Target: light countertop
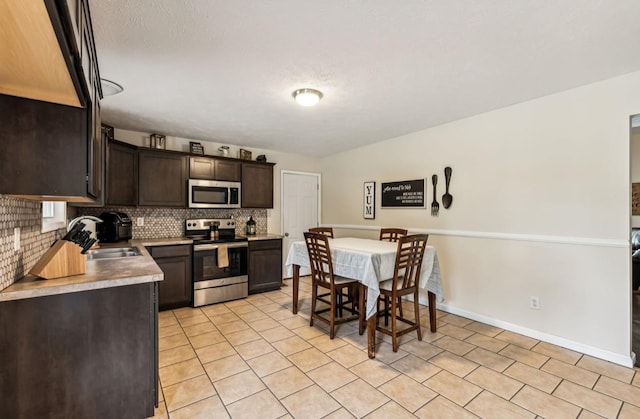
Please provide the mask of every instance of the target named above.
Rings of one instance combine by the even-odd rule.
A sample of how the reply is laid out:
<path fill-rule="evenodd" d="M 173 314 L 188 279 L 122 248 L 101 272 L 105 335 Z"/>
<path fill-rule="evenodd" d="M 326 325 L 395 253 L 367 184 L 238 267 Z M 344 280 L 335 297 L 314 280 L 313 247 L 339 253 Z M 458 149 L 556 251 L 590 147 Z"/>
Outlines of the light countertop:
<path fill-rule="evenodd" d="M 126 242 L 103 244 L 99 247 L 116 247 L 135 246 L 140 249 L 141 255 L 137 256 L 120 258 L 91 260 L 86 262 L 86 270 L 84 274 L 52 279 L 44 279 L 31 275 L 26 276 L 4 289 L 0 291 L 0 301 L 8 301 L 52 295 L 123 286 L 164 280 L 164 275 L 145 247 L 192 244 L 193 240 L 180 237 L 174 238 L 144 239 L 137 239 Z M 258 234 L 253 236 L 246 236 L 249 241 L 261 240 L 282 239 L 282 235 L 272 234 Z"/>
<path fill-rule="evenodd" d="M 247 241 L 265 240 L 278 239 L 282 239 L 283 237 L 282 235 L 274 234 L 266 233 L 268 234 L 259 234 L 247 236 L 243 236 L 241 237 L 245 237 L 249 240 Z"/>
<path fill-rule="evenodd" d="M 192 244 L 193 240 L 188 238 L 180 237 L 175 237 L 173 238 L 145 239 L 138 239 L 130 240 L 130 244 L 135 245 L 140 245 L 149 247 L 156 246 L 182 245 L 185 244 Z"/>
<path fill-rule="evenodd" d="M 129 257 L 109 259 L 97 259 L 86 262 L 86 272 L 83 274 L 53 279 L 43 279 L 32 275 L 28 275 L 6 288 L 0 291 L 0 301 L 7 301 L 84 291 L 160 281 L 165 277 L 163 273 L 143 245 L 134 241 L 130 243 L 119 243 L 109 247 L 127 246 L 132 245 L 137 246 L 140 250 L 141 255 Z"/>

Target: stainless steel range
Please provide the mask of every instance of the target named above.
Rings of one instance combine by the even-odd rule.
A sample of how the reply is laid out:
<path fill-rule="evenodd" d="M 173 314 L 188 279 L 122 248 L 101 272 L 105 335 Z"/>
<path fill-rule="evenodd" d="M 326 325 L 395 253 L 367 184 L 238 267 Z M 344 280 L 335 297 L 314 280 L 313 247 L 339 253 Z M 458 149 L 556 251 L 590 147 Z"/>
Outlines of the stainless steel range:
<path fill-rule="evenodd" d="M 247 256 L 248 244 L 246 237 L 235 237 L 235 219 L 193 219 L 185 221 L 185 236 L 194 240 L 193 267 L 193 306 L 195 307 L 242 298 L 248 296 Z"/>

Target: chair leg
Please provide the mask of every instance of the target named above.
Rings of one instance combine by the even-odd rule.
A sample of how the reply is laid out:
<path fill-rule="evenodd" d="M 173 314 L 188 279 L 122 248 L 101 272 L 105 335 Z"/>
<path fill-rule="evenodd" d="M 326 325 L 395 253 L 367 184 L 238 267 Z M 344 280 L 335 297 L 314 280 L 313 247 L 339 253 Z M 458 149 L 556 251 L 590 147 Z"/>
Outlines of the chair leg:
<path fill-rule="evenodd" d="M 393 352 L 397 352 L 399 347 L 397 332 L 397 322 L 396 309 L 397 299 L 391 298 L 391 324 L 392 344 L 392 348 Z"/>
<path fill-rule="evenodd" d="M 311 306 L 310 325 L 311 328 L 314 324 L 314 317 L 316 309 L 316 303 L 317 293 L 318 291 L 317 284 L 313 283 L 312 286 L 312 297 Z"/>
<path fill-rule="evenodd" d="M 400 297 L 398 297 L 398 301 L 399 313 L 400 317 L 404 317 L 403 312 L 402 302 L 402 298 Z"/>
<path fill-rule="evenodd" d="M 414 295 L 414 305 L 415 321 L 417 325 L 417 332 L 418 340 L 421 341 L 422 339 L 421 328 L 421 324 L 419 316 L 419 306 L 418 293 L 417 289 Z"/>
<path fill-rule="evenodd" d="M 384 314 L 385 326 L 389 327 L 388 326 L 389 322 L 388 323 L 389 315 L 389 300 L 388 296 L 385 295 L 384 300 Z"/>
<path fill-rule="evenodd" d="M 331 289 L 331 298 L 330 317 L 330 325 L 329 323 L 330 329 L 330 339 L 334 339 L 335 333 L 335 319 L 336 317 L 335 312 L 337 305 L 337 296 L 335 290 L 336 289 Z"/>

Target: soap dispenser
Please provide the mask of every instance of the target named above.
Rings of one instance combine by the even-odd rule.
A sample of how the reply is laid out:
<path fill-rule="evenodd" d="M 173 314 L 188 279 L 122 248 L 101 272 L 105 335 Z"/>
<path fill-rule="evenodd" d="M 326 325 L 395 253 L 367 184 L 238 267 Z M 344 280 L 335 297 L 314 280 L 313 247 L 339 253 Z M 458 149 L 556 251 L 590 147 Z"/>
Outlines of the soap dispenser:
<path fill-rule="evenodd" d="M 255 235 L 256 233 L 256 223 L 253 219 L 251 215 L 250 217 L 246 224 L 246 234 L 249 235 Z"/>

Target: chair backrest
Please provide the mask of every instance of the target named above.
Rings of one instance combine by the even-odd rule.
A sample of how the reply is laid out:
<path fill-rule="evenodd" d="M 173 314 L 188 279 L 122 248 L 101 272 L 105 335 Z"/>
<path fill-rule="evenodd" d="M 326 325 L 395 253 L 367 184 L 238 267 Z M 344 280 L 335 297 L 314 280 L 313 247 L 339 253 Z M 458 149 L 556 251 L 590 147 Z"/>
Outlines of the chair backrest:
<path fill-rule="evenodd" d="M 331 238 L 334 238 L 333 231 L 332 227 L 312 227 L 314 228 L 309 228 L 309 232 L 317 233 L 322 234 Z"/>
<path fill-rule="evenodd" d="M 304 235 L 309 257 L 312 279 L 315 280 L 333 283 L 334 277 L 330 249 L 328 241 L 329 237 L 321 233 L 305 232 Z"/>
<path fill-rule="evenodd" d="M 406 236 L 409 230 L 397 228 L 382 228 L 380 231 L 380 235 L 379 240 L 384 241 L 396 242 L 402 237 Z"/>
<path fill-rule="evenodd" d="M 396 256 L 396 262 L 393 280 L 393 290 L 408 289 L 419 285 L 421 267 L 428 238 L 427 234 L 416 234 L 399 238 Z"/>

